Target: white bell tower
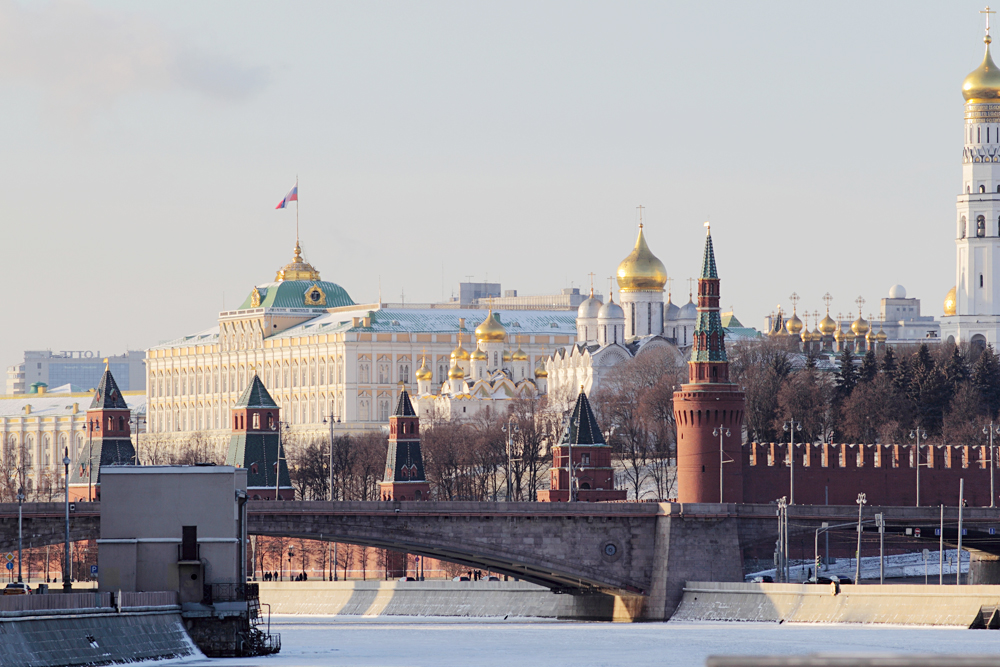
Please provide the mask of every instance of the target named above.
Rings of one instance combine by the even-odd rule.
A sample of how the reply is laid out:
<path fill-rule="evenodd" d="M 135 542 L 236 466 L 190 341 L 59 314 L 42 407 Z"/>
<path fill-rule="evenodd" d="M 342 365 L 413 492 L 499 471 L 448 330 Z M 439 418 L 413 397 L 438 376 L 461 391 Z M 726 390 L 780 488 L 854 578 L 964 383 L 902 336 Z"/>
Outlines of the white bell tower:
<path fill-rule="evenodd" d="M 1000 252 L 1000 74 L 990 54 L 989 15 L 993 13 L 987 7 L 986 49 L 982 65 L 967 76 L 963 84 L 965 110 L 962 190 L 957 199 L 956 230 L 956 280 L 953 296 L 950 292 L 945 302 L 941 330 L 943 339 L 984 345 L 990 343 L 996 347 L 1000 341 Z"/>

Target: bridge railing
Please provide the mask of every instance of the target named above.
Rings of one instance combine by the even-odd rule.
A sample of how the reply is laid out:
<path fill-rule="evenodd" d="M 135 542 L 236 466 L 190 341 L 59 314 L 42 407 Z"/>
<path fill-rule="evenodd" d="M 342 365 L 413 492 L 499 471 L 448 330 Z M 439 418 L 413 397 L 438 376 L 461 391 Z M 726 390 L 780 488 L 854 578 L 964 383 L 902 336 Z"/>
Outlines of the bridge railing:
<path fill-rule="evenodd" d="M 111 593 L 85 592 L 79 593 L 53 593 L 42 595 L 14 595 L 0 596 L 0 612 L 15 612 L 72 609 L 113 608 Z"/>

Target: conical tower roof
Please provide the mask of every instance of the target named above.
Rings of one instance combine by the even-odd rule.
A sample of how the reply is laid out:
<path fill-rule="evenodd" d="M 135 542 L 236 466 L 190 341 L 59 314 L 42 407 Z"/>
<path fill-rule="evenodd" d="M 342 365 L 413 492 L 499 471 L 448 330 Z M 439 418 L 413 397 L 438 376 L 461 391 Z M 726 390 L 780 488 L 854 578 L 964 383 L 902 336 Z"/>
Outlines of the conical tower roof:
<path fill-rule="evenodd" d="M 233 408 L 277 408 L 277 405 L 261 381 L 255 374 L 250 383 L 244 391 Z"/>
<path fill-rule="evenodd" d="M 604 445 L 606 442 L 597 422 L 586 394 L 581 390 L 577 400 L 570 420 L 560 440 L 560 444 L 587 445 Z"/>
<path fill-rule="evenodd" d="M 129 410 L 128 406 L 123 397 L 109 369 L 106 369 L 101 379 L 90 407 L 91 410 L 108 409 L 114 409 Z"/>
<path fill-rule="evenodd" d="M 417 416 L 409 397 L 408 393 L 405 388 L 401 388 L 399 398 L 395 409 L 392 416 L 401 417 L 413 417 Z"/>
<path fill-rule="evenodd" d="M 718 279 L 712 239 L 709 227 L 707 235 L 703 258 L 703 264 L 700 278 L 705 279 Z"/>

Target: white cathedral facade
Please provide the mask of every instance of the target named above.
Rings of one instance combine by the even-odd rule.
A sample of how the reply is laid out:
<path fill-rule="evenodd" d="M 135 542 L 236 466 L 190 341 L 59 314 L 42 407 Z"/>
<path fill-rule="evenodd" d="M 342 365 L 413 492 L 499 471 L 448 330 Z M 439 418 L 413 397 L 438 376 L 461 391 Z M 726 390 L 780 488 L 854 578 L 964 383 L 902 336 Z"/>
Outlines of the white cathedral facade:
<path fill-rule="evenodd" d="M 945 299 L 941 333 L 943 339 L 952 342 L 966 342 L 982 346 L 1000 344 L 1000 260 L 1000 74 L 990 54 L 990 35 L 987 27 L 985 56 L 981 65 L 967 76 L 963 83 L 965 111 L 962 191 L 957 200 L 956 241 L 956 283 Z"/>

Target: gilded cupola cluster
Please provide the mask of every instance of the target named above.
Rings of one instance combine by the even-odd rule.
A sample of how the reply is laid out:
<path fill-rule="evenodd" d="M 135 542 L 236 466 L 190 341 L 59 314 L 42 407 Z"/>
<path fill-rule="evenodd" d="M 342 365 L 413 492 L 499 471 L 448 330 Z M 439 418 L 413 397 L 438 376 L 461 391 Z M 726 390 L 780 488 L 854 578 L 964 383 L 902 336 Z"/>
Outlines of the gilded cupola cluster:
<path fill-rule="evenodd" d="M 838 314 L 837 321 L 830 316 L 829 307 L 832 297 L 828 294 L 823 297 L 826 307 L 825 315 L 820 320 L 820 311 L 815 311 L 812 315 L 816 324 L 815 328 L 811 333 L 807 325 L 798 317 L 796 305 L 799 299 L 798 295 L 793 293 L 790 298 L 793 304 L 793 311 L 790 317 L 784 318 L 779 304 L 777 313 L 770 316 L 769 336 L 790 340 L 804 352 L 812 354 L 834 354 L 848 348 L 857 354 L 862 354 L 871 349 L 878 349 L 886 344 L 889 336 L 883 331 L 881 320 L 877 331 L 860 313 L 865 300 L 859 296 L 855 302 L 858 307 L 858 317 L 847 324 L 843 315 Z M 807 311 L 806 318 L 811 315 Z"/>

